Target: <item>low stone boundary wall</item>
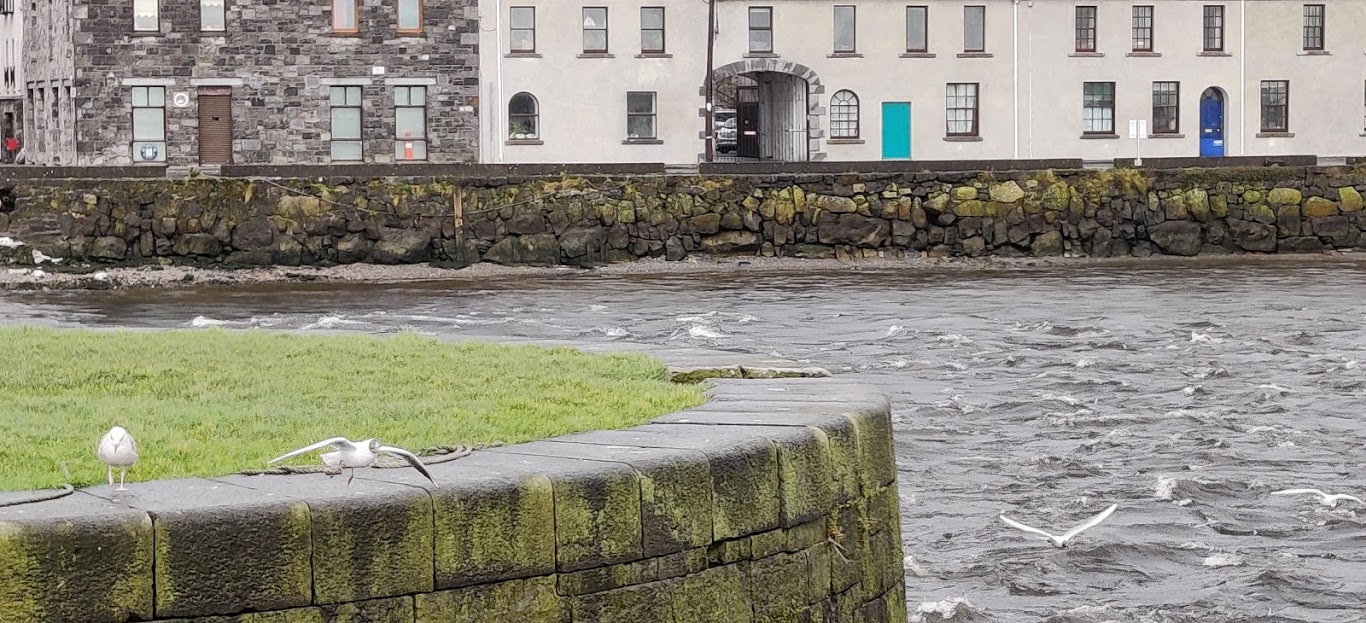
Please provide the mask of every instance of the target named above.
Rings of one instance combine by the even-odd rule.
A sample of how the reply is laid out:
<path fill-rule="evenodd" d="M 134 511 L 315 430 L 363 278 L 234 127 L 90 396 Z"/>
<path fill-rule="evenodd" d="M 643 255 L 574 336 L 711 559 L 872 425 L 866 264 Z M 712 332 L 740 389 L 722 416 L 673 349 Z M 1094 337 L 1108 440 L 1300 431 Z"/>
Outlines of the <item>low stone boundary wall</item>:
<path fill-rule="evenodd" d="M 95 486 L 58 500 L 0 509 L 0 623 L 120 623 L 137 620 L 213 623 L 506 623 L 763 623 L 767 622 L 902 623 L 906 619 L 896 477 L 889 404 L 877 388 L 833 379 L 712 380 L 707 404 L 631 429 L 593 432 L 476 452 L 470 457 L 431 467 L 435 488 L 410 470 L 364 470 L 351 485 L 322 475 L 228 477 L 134 483 L 126 494 Z"/>
<path fill-rule="evenodd" d="M 892 256 L 1124 256 L 1310 252 L 1358 247 L 1366 224 L 1362 193 L 1366 191 L 1366 165 L 1346 167 L 1266 167 L 1152 170 L 1147 169 L 930 172 L 809 173 L 687 176 L 650 175 L 385 178 L 131 180 L 33 180 L 0 189 L 0 234 L 25 246 L 0 246 L 0 263 L 32 264 L 32 251 L 106 264 L 168 263 L 239 266 L 433 262 L 446 267 L 485 261 L 510 265 L 573 265 L 586 267 L 650 257 L 680 260 L 692 255 L 758 255 L 809 258 Z"/>

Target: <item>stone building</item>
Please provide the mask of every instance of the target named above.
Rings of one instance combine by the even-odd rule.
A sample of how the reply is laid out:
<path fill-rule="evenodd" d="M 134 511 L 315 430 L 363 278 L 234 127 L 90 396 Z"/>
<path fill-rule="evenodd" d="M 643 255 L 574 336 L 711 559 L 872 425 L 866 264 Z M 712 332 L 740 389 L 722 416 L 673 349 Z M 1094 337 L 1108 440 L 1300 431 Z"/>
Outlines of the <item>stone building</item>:
<path fill-rule="evenodd" d="M 716 0 L 715 70 L 717 147 L 722 159 L 789 161 L 947 160 L 1057 158 L 1096 160 L 1133 157 L 1139 146 L 1129 135 L 1129 121 L 1144 121 L 1151 139 L 1142 141 L 1142 156 L 1157 157 L 1366 154 L 1366 37 L 1366 2 L 1359 0 L 957 0 Z M 481 0 L 484 162 L 635 162 L 696 163 L 704 152 L 708 1 L 614 0 L 577 4 L 554 0 Z"/>
<path fill-rule="evenodd" d="M 473 0 L 322 0 L 310 3 L 240 3 L 221 0 L 37 0 L 42 9 L 28 14 L 24 61 L 29 109 L 45 112 L 30 114 L 28 153 L 38 163 L 91 165 L 162 164 L 178 168 L 236 163 L 469 162 L 478 159 L 478 11 Z"/>
<path fill-rule="evenodd" d="M 20 132 L 22 126 L 25 83 L 19 58 L 23 50 L 23 0 L 0 0 L 0 162 L 12 162 L 14 154 L 5 149 L 5 142 L 12 137 L 22 139 Z"/>

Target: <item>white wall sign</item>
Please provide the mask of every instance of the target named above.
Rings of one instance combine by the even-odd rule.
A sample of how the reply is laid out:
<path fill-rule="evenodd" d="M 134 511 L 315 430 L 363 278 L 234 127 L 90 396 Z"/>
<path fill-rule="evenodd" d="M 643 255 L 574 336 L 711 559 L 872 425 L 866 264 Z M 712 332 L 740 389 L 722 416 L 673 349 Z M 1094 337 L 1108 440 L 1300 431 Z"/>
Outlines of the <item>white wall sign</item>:
<path fill-rule="evenodd" d="M 175 92 L 172 97 L 172 102 L 175 107 L 184 107 L 188 106 L 190 101 L 189 94 L 186 92 Z"/>

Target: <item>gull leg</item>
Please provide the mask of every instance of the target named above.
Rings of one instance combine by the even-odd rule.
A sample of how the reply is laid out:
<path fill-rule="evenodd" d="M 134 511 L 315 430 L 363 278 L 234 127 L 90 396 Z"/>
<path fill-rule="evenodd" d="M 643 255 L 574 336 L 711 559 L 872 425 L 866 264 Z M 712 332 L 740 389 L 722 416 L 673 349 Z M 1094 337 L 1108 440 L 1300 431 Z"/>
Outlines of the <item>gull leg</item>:
<path fill-rule="evenodd" d="M 355 472 L 355 468 L 351 468 L 350 473 L 347 483 L 348 488 L 354 478 Z"/>
<path fill-rule="evenodd" d="M 126 467 L 122 467 L 121 472 L 119 486 L 115 491 L 127 491 L 126 487 L 124 486 L 126 477 Z M 112 467 L 111 469 L 111 480 L 112 478 Z"/>
<path fill-rule="evenodd" d="M 107 466 L 107 474 L 109 486 L 112 487 L 114 486 L 114 481 L 112 471 L 112 466 Z"/>

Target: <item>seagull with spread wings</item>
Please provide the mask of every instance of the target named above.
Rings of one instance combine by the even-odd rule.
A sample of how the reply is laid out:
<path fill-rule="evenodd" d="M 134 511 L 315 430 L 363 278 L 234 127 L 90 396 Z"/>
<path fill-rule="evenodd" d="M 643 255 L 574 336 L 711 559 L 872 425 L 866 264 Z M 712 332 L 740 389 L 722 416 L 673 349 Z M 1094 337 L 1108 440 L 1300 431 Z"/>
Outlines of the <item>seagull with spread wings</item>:
<path fill-rule="evenodd" d="M 351 469 L 351 474 L 347 481 L 348 486 L 354 478 L 356 468 L 372 467 L 381 455 L 387 454 L 402 458 L 429 480 L 436 484 L 420 459 L 410 452 L 401 448 L 381 445 L 379 441 L 373 438 L 355 442 L 342 437 L 335 437 L 293 451 L 271 460 L 271 464 L 300 455 L 330 447 L 334 450 L 321 455 L 324 464 L 339 469 Z"/>
<path fill-rule="evenodd" d="M 1082 532 L 1099 524 L 1111 515 L 1117 508 L 1117 504 L 1113 504 L 1105 510 L 1078 526 L 1060 536 L 1053 535 L 1040 529 L 1025 525 L 1010 519 L 1003 515 L 999 518 L 1006 524 L 1023 531 L 1038 535 L 1050 541 L 1058 548 L 1064 548 L 1068 542 Z"/>
<path fill-rule="evenodd" d="M 1306 488 L 1304 489 L 1289 489 L 1272 492 L 1270 495 L 1278 496 L 1283 495 L 1291 495 L 1310 494 L 1319 496 L 1321 505 L 1335 508 L 1340 501 L 1347 500 L 1353 501 L 1359 504 L 1366 504 L 1360 499 L 1351 495 L 1345 494 L 1329 494 L 1317 489 Z"/>

